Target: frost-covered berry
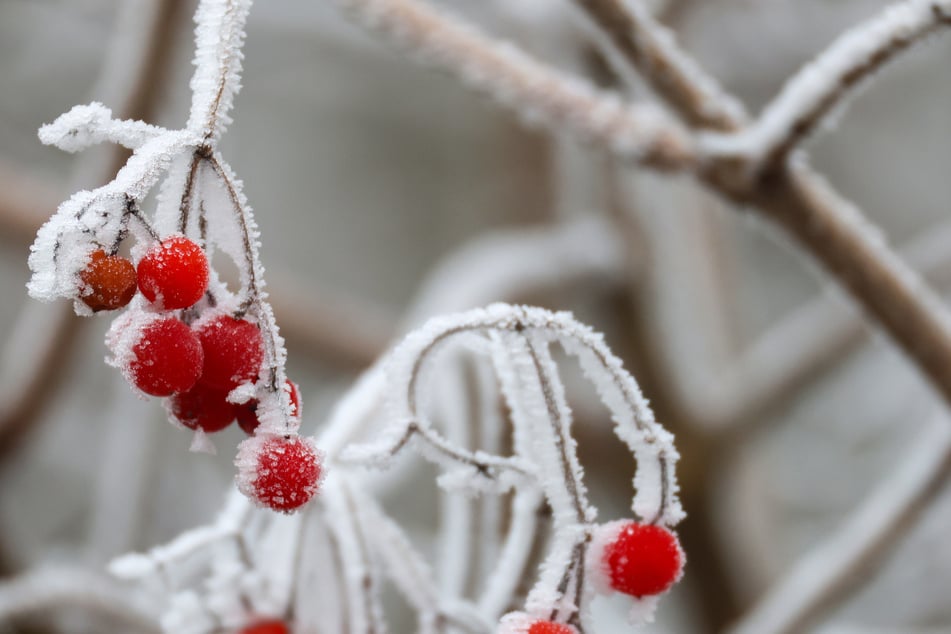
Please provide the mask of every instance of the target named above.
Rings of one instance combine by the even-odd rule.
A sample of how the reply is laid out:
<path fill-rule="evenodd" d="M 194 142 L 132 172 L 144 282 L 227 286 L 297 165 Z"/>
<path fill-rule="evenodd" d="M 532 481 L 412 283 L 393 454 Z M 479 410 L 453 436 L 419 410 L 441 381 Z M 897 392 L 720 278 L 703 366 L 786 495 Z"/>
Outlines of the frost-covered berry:
<path fill-rule="evenodd" d="M 236 406 L 226 400 L 228 392 L 205 385 L 200 382 L 188 391 L 173 395 L 169 401 L 169 408 L 173 416 L 184 425 L 191 429 L 201 429 L 209 434 L 227 428 L 235 418 Z"/>
<path fill-rule="evenodd" d="M 256 398 L 236 407 L 236 415 L 239 427 L 248 434 L 252 435 L 260 423 L 257 412 L 259 403 Z M 287 379 L 285 383 L 285 388 L 289 393 L 291 408 L 291 417 L 299 421 L 301 414 L 299 387 L 293 382 Z"/>
<path fill-rule="evenodd" d="M 118 256 L 109 256 L 101 249 L 92 253 L 86 266 L 79 274 L 81 282 L 80 289 L 80 299 L 94 311 L 115 310 L 128 304 L 134 295 L 137 287 L 136 271 L 132 262 L 126 258 Z"/>
<path fill-rule="evenodd" d="M 576 629 L 571 626 L 565 624 L 548 621 L 534 621 L 529 627 L 526 634 L 577 634 Z"/>
<path fill-rule="evenodd" d="M 681 578 L 684 561 L 684 556 L 676 535 L 665 527 L 634 522 L 625 522 L 620 525 L 615 538 L 604 546 L 603 563 L 608 574 L 610 587 L 618 592 L 637 597 L 662 594 Z"/>
<path fill-rule="evenodd" d="M 139 289 L 148 300 L 167 310 L 186 308 L 191 306 L 201 299 L 207 288 L 209 277 L 209 269 L 206 255 L 199 245 L 184 236 L 176 235 L 168 238 L 150 248 L 140 261 L 137 268 Z"/>
<path fill-rule="evenodd" d="M 195 385 L 201 372 L 203 357 L 201 346 L 197 337 L 189 327 L 175 317 L 155 319 L 143 326 L 136 341 L 131 349 L 132 355 L 128 365 L 128 375 L 136 387 L 148 394 L 155 396 L 168 396 L 174 393 L 187 391 Z"/>
<path fill-rule="evenodd" d="M 318 491 L 322 474 L 321 455 L 311 439 L 298 436 L 280 436 L 267 435 L 252 437 L 240 443 L 235 463 L 238 468 L 237 484 L 240 490 L 259 505 L 283 512 L 291 512 L 308 502 Z"/>
<path fill-rule="evenodd" d="M 238 634 L 289 634 L 290 630 L 288 626 L 284 621 L 278 620 L 268 620 L 259 622 L 245 627 L 240 630 Z"/>
<path fill-rule="evenodd" d="M 202 383 L 230 391 L 243 382 L 254 380 L 257 376 L 264 356 L 263 341 L 261 332 L 257 325 L 245 320 L 239 320 L 227 315 L 218 315 L 209 320 L 200 322 L 195 328 L 204 352 L 204 364 L 201 377 Z"/>

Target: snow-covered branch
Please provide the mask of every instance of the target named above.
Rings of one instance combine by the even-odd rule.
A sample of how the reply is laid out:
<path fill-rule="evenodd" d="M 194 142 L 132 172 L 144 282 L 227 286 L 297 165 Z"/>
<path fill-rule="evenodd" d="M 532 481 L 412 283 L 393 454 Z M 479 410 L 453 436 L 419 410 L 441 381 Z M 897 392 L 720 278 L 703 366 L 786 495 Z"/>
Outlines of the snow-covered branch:
<path fill-rule="evenodd" d="M 725 135 L 709 135 L 704 142 L 705 150 L 717 156 L 741 158 L 749 162 L 748 168 L 753 174 L 775 165 L 801 144 L 831 116 L 842 109 L 847 100 L 872 78 L 876 71 L 939 29 L 951 26 L 951 3 L 946 0 L 903 0 L 886 8 L 878 15 L 839 36 L 834 43 L 787 81 L 780 93 L 765 108 L 756 121 L 739 132 Z"/>
<path fill-rule="evenodd" d="M 494 40 L 461 21 L 441 13 L 417 0 L 337 0 L 343 7 L 355 13 L 368 28 L 386 33 L 427 63 L 451 71 L 465 83 L 518 112 L 526 122 L 557 130 L 568 128 L 585 140 L 609 148 L 619 156 L 651 166 L 667 169 L 689 167 L 693 160 L 693 141 L 686 131 L 657 107 L 648 104 L 630 105 L 615 95 L 596 89 L 584 80 L 567 76 L 530 57 L 512 44 Z"/>
<path fill-rule="evenodd" d="M 745 123 L 746 114 L 741 103 L 722 89 L 713 77 L 706 73 L 697 62 L 680 48 L 673 33 L 654 19 L 643 0 L 575 0 L 575 2 L 600 29 L 617 51 L 646 78 L 656 92 L 690 125 L 713 130 L 733 130 Z"/>

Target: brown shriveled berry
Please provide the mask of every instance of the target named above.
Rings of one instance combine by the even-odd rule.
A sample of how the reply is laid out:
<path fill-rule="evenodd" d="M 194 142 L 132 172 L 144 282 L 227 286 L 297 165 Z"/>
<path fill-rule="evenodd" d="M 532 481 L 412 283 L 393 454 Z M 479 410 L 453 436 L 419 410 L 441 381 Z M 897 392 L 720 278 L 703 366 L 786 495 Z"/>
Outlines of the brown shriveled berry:
<path fill-rule="evenodd" d="M 80 299 L 95 312 L 118 309 L 128 304 L 134 296 L 137 286 L 136 268 L 130 260 L 119 256 L 110 256 L 100 249 L 92 253 L 86 266 L 79 274 L 81 282 L 80 291 Z"/>

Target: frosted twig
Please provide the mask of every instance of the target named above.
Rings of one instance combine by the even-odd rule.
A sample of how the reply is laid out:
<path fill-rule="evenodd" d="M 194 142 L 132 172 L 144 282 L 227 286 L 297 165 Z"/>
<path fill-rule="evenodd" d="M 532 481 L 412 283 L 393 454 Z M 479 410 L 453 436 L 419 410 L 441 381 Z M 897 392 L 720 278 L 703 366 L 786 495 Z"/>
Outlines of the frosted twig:
<path fill-rule="evenodd" d="M 204 1 L 199 4 L 195 17 L 196 25 L 196 46 L 195 61 L 196 69 L 190 84 L 193 96 L 187 128 L 200 133 L 206 144 L 217 140 L 230 120 L 228 114 L 233 104 L 234 97 L 240 86 L 240 79 L 244 25 L 251 6 L 251 0 L 220 0 L 215 2 Z"/>
<path fill-rule="evenodd" d="M 651 105 L 628 105 L 614 95 L 599 91 L 580 79 L 569 77 L 533 59 L 511 44 L 492 40 L 471 27 L 416 0 L 337 0 L 342 6 L 354 12 L 371 29 L 381 31 L 399 41 L 426 62 L 453 72 L 465 83 L 517 111 L 528 122 L 556 129 L 569 128 L 583 138 L 609 148 L 622 157 L 664 169 L 688 167 L 693 161 L 693 144 L 688 134 L 661 110 Z"/>
<path fill-rule="evenodd" d="M 389 443 L 383 448 L 374 448 L 371 453 L 363 448 L 353 448 L 344 453 L 340 458 L 343 463 L 349 462 L 361 464 L 384 463 L 402 451 L 415 437 L 421 440 L 430 451 L 429 453 L 472 468 L 481 477 L 491 480 L 498 480 L 502 474 L 510 472 L 523 476 L 530 474 L 530 467 L 517 459 L 497 457 L 481 452 L 472 452 L 453 444 L 428 426 L 417 420 L 410 419 L 405 423 L 400 434 L 389 434 L 395 436 L 395 442 Z"/>
<path fill-rule="evenodd" d="M 746 115 L 742 104 L 722 89 L 712 77 L 704 72 L 694 60 L 680 49 L 673 33 L 655 20 L 641 0 L 574 0 L 603 31 L 613 45 L 629 63 L 645 75 L 659 95 L 689 124 L 703 128 L 719 130 L 733 130 L 744 123 Z"/>
<path fill-rule="evenodd" d="M 951 25 L 951 3 L 946 0 L 903 0 L 884 9 L 880 14 L 842 34 L 833 44 L 786 82 L 778 96 L 772 100 L 755 122 L 736 134 L 708 137 L 705 148 L 724 157 L 741 157 L 750 162 L 748 168 L 753 174 L 779 162 L 803 141 L 883 66 L 936 30 Z"/>
<path fill-rule="evenodd" d="M 99 102 L 93 102 L 87 105 L 78 105 L 58 117 L 54 122 L 41 127 L 38 136 L 44 144 L 55 146 L 64 151 L 72 153 L 84 150 L 94 145 L 109 142 L 121 145 L 131 150 L 136 150 L 148 142 L 168 133 L 166 129 L 139 121 L 114 119 L 111 110 Z"/>
<path fill-rule="evenodd" d="M 57 567 L 53 568 L 37 569 L 14 578 L 0 582 L 0 624 L 18 616 L 48 611 L 65 606 L 74 606 L 119 620 L 134 631 L 159 633 L 158 615 L 153 604 L 137 596 L 108 577 L 81 569 Z"/>
<path fill-rule="evenodd" d="M 838 279 L 912 358 L 942 393 L 944 399 L 951 402 L 951 326 L 947 313 L 934 295 L 906 265 L 894 256 L 852 203 L 846 200 L 803 163 L 769 173 L 769 177 L 751 181 L 744 162 L 725 159 L 709 161 L 702 179 L 707 185 L 741 205 L 751 206 L 789 232 Z M 665 38 L 666 46 L 655 49 L 658 59 L 650 66 L 642 56 L 633 55 L 627 47 L 627 58 L 676 109 L 696 121 L 704 120 L 701 104 L 690 98 L 688 89 L 695 89 L 701 81 L 708 86 L 714 81 L 694 68 L 685 71 L 675 60 L 684 55 L 671 38 Z M 629 17 L 624 20 L 637 28 L 635 35 L 642 41 L 651 41 L 660 28 L 635 1 L 630 12 L 616 0 L 612 0 L 611 10 L 604 15 L 639 14 L 640 21 Z M 719 129 L 729 131 L 742 129 L 746 121 L 735 110 L 721 110 Z M 666 92 L 661 88 L 666 84 L 678 89 Z"/>
<path fill-rule="evenodd" d="M 887 555 L 946 484 L 951 468 L 951 435 L 946 419 L 929 424 L 902 461 L 833 534 L 796 563 L 784 579 L 770 590 L 765 598 L 732 630 L 732 634 L 782 634 L 802 631 L 827 610 L 840 601 L 855 587 L 867 579 L 867 572 Z"/>
<path fill-rule="evenodd" d="M 471 491 L 500 493 L 512 486 L 521 491 L 541 487 L 554 513 L 553 539 L 540 576 L 526 601 L 528 612 L 540 618 L 559 618 L 584 631 L 580 615 L 585 590 L 585 560 L 596 511 L 588 501 L 570 428 L 571 415 L 557 370 L 548 348 L 556 340 L 576 357 L 613 415 L 616 435 L 628 445 L 637 458 L 633 507 L 635 515 L 649 522 L 672 526 L 682 518 L 673 467 L 678 457 L 670 435 L 657 424 L 635 382 L 598 336 L 565 313 L 551 313 L 541 309 L 498 304 L 486 308 L 434 319 L 406 338 L 394 351 L 386 367 L 392 398 L 389 427 L 381 435 L 383 440 L 346 449 L 340 459 L 363 464 L 385 463 L 417 436 L 429 445 L 423 454 L 427 459 L 463 468 L 441 475 L 440 484 L 465 487 Z M 490 353 L 511 413 L 514 432 L 514 457 L 505 458 L 465 449 L 436 434 L 419 409 L 431 359 L 452 340 L 461 337 L 476 351 Z M 527 510 L 523 499 L 506 548 L 524 543 Z M 487 609 L 498 609 L 499 596 L 490 593 L 484 601 Z M 524 567 L 524 557 L 502 566 Z M 484 331 L 490 344 L 474 335 Z"/>

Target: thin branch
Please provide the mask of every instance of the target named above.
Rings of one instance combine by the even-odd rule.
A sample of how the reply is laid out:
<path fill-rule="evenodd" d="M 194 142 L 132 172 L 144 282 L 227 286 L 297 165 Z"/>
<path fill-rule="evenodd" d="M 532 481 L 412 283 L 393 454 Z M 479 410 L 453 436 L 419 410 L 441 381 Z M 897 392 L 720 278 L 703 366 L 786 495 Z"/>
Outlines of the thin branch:
<path fill-rule="evenodd" d="M 757 172 L 779 163 L 806 139 L 835 111 L 882 67 L 938 30 L 951 25 L 951 3 L 946 0 L 906 0 L 889 6 L 874 17 L 839 36 L 834 43 L 787 81 L 782 90 L 763 111 L 755 122 L 737 134 L 708 138 L 705 147 L 722 156 L 745 156 L 751 163 L 748 167 L 751 172 Z"/>
<path fill-rule="evenodd" d="M 483 452 L 473 452 L 455 445 L 430 428 L 415 420 L 409 420 L 406 424 L 402 434 L 398 435 L 393 443 L 383 449 L 375 451 L 368 457 L 363 450 L 341 455 L 341 462 L 365 463 L 379 461 L 382 457 L 386 459 L 394 457 L 407 447 L 414 437 L 419 439 L 436 454 L 451 461 L 473 468 L 482 477 L 496 481 L 502 473 L 510 472 L 526 478 L 531 470 L 519 459 L 494 456 Z"/>
<path fill-rule="evenodd" d="M 337 0 L 343 7 L 356 13 L 369 28 L 380 31 L 396 39 L 427 62 L 452 72 L 463 82 L 519 112 L 527 121 L 557 130 L 568 127 L 585 139 L 609 147 L 620 156 L 660 168 L 679 168 L 692 164 L 694 156 L 692 140 L 685 131 L 659 109 L 651 105 L 626 105 L 615 95 L 597 90 L 580 79 L 569 77 L 533 59 L 511 44 L 494 40 L 458 20 L 442 14 L 416 0 Z"/>
<path fill-rule="evenodd" d="M 804 631 L 828 610 L 840 602 L 869 577 L 869 573 L 887 556 L 914 525 L 921 514 L 946 487 L 951 469 L 951 437 L 947 421 L 933 422 L 916 441 L 898 468 L 886 475 L 883 481 L 841 527 L 797 562 L 785 579 L 771 589 L 765 598 L 732 630 L 732 634 L 783 634 Z"/>

